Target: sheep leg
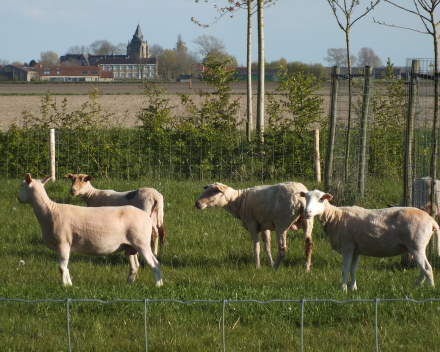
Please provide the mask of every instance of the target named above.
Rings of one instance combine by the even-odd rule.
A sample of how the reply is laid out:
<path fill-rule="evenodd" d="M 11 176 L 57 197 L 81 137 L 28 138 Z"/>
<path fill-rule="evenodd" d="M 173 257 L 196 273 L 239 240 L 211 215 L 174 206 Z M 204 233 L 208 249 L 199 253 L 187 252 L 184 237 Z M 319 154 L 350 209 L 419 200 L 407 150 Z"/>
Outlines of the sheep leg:
<path fill-rule="evenodd" d="M 129 274 L 126 283 L 129 284 L 133 283 L 135 280 L 139 267 L 139 263 L 137 258 L 137 254 L 130 254 L 130 253 L 126 251 L 125 255 L 129 263 Z"/>
<path fill-rule="evenodd" d="M 342 254 L 343 258 L 342 271 L 342 288 L 341 286 L 342 291 L 347 291 L 347 285 L 349 270 L 353 258 L 353 254 L 352 250 L 344 250 Z"/>
<path fill-rule="evenodd" d="M 350 285 L 350 290 L 354 291 L 357 290 L 356 279 L 356 272 L 358 264 L 360 257 L 360 255 L 354 254 L 353 255 L 351 260 L 350 269 L 351 282 Z"/>
<path fill-rule="evenodd" d="M 414 251 L 413 255 L 415 260 L 416 260 L 419 265 L 421 269 L 421 271 L 419 277 L 414 285 L 418 286 L 422 285 L 425 280 L 425 277 L 428 281 L 428 284 L 433 287 L 434 285 L 434 281 L 432 269 L 426 257 L 424 249 L 419 251 Z"/>
<path fill-rule="evenodd" d="M 160 264 L 159 263 L 153 254 L 150 247 L 145 248 L 136 248 L 138 252 L 142 255 L 146 262 L 150 267 L 151 268 L 155 278 L 155 282 L 157 287 L 159 287 L 163 285 L 163 280 L 162 280 Z"/>
<path fill-rule="evenodd" d="M 267 259 L 270 266 L 273 266 L 274 263 L 271 254 L 271 246 L 270 248 L 271 235 L 270 230 L 266 230 L 261 232 L 264 246 L 263 249 L 267 256 Z"/>
<path fill-rule="evenodd" d="M 308 219 L 303 218 L 302 222 L 304 234 L 305 246 L 306 260 L 304 266 L 305 271 L 308 272 L 310 271 L 311 262 L 311 258 L 314 246 L 312 239 L 313 219 L 308 220 Z"/>
<path fill-rule="evenodd" d="M 279 267 L 287 251 L 286 235 L 287 231 L 288 230 L 286 230 L 282 232 L 281 233 L 277 230 L 278 250 L 277 256 L 275 260 L 274 267 L 276 271 Z"/>
<path fill-rule="evenodd" d="M 254 233 L 251 234 L 253 242 L 253 246 L 255 263 L 255 268 L 258 269 L 260 268 L 260 247 L 259 238 L 259 234 L 258 231 L 255 235 Z"/>
<path fill-rule="evenodd" d="M 68 268 L 68 264 L 70 253 L 70 248 L 68 247 L 63 247 L 58 250 L 59 264 L 59 269 L 61 274 L 63 287 L 64 286 L 72 286 L 72 282 L 70 276 Z"/>
<path fill-rule="evenodd" d="M 159 235 L 157 225 L 156 227 L 153 223 L 153 227 L 152 240 L 153 253 L 156 257 L 158 253 L 158 251 Z"/>

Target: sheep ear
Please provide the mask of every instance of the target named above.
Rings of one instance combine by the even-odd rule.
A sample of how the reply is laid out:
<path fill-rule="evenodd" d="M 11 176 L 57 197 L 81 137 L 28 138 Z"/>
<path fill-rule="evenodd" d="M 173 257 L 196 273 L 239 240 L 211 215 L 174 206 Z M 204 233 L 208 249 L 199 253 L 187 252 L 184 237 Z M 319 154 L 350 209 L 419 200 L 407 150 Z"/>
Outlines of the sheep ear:
<path fill-rule="evenodd" d="M 53 177 L 51 176 L 47 175 L 49 176 L 47 176 L 43 179 L 41 181 L 43 185 Z"/>
<path fill-rule="evenodd" d="M 89 175 L 88 175 L 84 178 L 84 182 L 91 181 L 93 177 Z"/>
<path fill-rule="evenodd" d="M 306 193 L 302 191 L 299 193 L 301 197 L 305 197 L 306 195 Z"/>
<path fill-rule="evenodd" d="M 333 196 L 327 193 L 325 193 L 321 198 L 321 200 L 327 199 L 330 203 L 331 200 L 332 202 Z"/>
<path fill-rule="evenodd" d="M 227 190 L 227 186 L 223 185 L 222 185 L 217 188 L 223 193 Z"/>
<path fill-rule="evenodd" d="M 32 181 L 31 176 L 28 172 L 25 176 L 25 180 L 29 185 Z"/>
<path fill-rule="evenodd" d="M 70 173 L 69 173 L 65 175 L 65 177 L 71 179 L 72 178 L 72 174 Z"/>
<path fill-rule="evenodd" d="M 205 189 L 205 190 L 211 186 L 213 185 L 211 183 L 210 185 L 206 185 L 202 188 L 204 189 Z"/>

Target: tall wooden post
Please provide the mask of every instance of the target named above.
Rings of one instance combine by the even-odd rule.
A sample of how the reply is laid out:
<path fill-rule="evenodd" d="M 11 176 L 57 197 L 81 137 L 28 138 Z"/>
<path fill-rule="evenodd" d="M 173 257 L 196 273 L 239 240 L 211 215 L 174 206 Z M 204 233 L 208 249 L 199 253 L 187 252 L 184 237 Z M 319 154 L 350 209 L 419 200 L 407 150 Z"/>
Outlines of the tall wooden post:
<path fill-rule="evenodd" d="M 329 127 L 328 143 L 326 160 L 325 177 L 325 190 L 328 191 L 332 183 L 333 164 L 334 156 L 335 134 L 336 127 L 336 123 L 338 112 L 337 108 L 338 108 L 339 79 L 338 76 L 340 73 L 340 66 L 334 66 L 332 76 L 332 88 L 331 105 Z"/>
<path fill-rule="evenodd" d="M 368 118 L 370 107 L 371 98 L 372 90 L 372 66 L 365 66 L 364 71 L 364 86 L 363 95 L 362 112 L 360 130 L 359 162 L 358 179 L 358 192 L 361 197 L 365 196 L 366 177 L 367 167 L 366 169 L 367 161 L 367 155 L 368 141 L 367 141 L 369 125 L 368 124 Z"/>
<path fill-rule="evenodd" d="M 56 178 L 55 173 L 55 129 L 50 129 L 49 136 L 49 146 L 50 166 L 50 174 L 52 178 L 50 179 L 54 182 Z"/>
<path fill-rule="evenodd" d="M 315 181 L 317 182 L 321 182 L 321 175 L 320 158 L 319 139 L 319 129 L 315 129 L 314 132 L 314 167 Z"/>
<path fill-rule="evenodd" d="M 405 154 L 404 177 L 404 206 L 412 206 L 412 185 L 413 177 L 412 172 L 413 166 L 412 166 L 414 135 L 414 127 L 418 92 L 417 79 L 417 75 L 419 72 L 419 60 L 412 60 L 411 70 L 410 74 L 411 74 L 409 85 L 409 91 L 408 106 L 405 139 Z"/>

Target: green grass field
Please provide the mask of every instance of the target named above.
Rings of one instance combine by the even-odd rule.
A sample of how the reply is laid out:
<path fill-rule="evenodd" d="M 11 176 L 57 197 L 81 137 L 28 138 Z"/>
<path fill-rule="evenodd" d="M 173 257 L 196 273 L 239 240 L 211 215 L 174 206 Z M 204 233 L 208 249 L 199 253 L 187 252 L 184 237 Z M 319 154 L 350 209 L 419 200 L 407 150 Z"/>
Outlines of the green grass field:
<path fill-rule="evenodd" d="M 360 299 L 410 298 L 416 301 L 440 297 L 438 288 L 412 287 L 419 274 L 419 269 L 402 269 L 399 257 L 382 259 L 361 257 L 357 274 L 358 292 L 341 293 L 341 256 L 330 249 L 318 222 L 313 232 L 315 246 L 310 274 L 303 271 L 304 245 L 301 231 L 288 233 L 288 252 L 280 269 L 276 272 L 268 266 L 263 250 L 261 256 L 262 268 L 255 271 L 251 238 L 238 221 L 222 209 L 196 210 L 194 203 L 206 182 L 193 181 L 131 182 L 92 181 L 95 187 L 122 191 L 147 186 L 155 188 L 164 195 L 166 243 L 159 251 L 158 258 L 161 264 L 164 286 L 156 289 L 151 269 L 142 265 L 134 285 L 125 285 L 128 267 L 123 253 L 104 257 L 89 257 L 72 254 L 69 263 L 73 286 L 65 288 L 61 285 L 57 255 L 43 245 L 40 228 L 30 205 L 16 202 L 21 180 L 2 180 L 0 191 L 0 298 L 33 300 L 44 299 L 97 299 L 107 301 L 119 299 L 138 300 L 150 299 L 203 300 L 217 300 L 330 299 L 341 301 Z M 234 302 L 225 306 L 225 346 L 227 351 L 301 351 L 301 303 L 275 302 L 262 305 L 248 302 Z M 143 302 L 121 302 L 106 304 L 94 302 L 76 302 L 69 305 L 71 345 L 72 351 L 145 351 Z M 222 303 L 195 303 L 183 305 L 171 302 L 152 302 L 147 305 L 148 351 L 222 351 Z M 304 351 L 371 351 L 375 349 L 375 304 L 371 302 L 351 302 L 343 304 L 327 302 L 311 302 L 304 305 Z M 0 351 L 68 351 L 66 302 L 44 303 L 25 303 L 0 301 Z M 380 351 L 435 351 L 440 344 L 440 303 L 381 302 L 378 306 L 378 343 Z M 386 207 L 387 202 L 399 203 L 401 196 L 401 183 L 377 181 L 370 185 L 370 192 L 361 205 L 370 208 Z M 57 202 L 84 205 L 82 199 L 69 196 L 70 181 L 62 179 L 47 184 L 46 189 L 51 199 Z M 247 183 L 229 183 L 233 188 L 244 188 L 254 185 Z M 272 253 L 276 255 L 276 240 L 272 235 Z M 438 270 L 435 266 L 434 279 L 440 284 Z M 309 190 L 321 186 L 305 182 Z"/>

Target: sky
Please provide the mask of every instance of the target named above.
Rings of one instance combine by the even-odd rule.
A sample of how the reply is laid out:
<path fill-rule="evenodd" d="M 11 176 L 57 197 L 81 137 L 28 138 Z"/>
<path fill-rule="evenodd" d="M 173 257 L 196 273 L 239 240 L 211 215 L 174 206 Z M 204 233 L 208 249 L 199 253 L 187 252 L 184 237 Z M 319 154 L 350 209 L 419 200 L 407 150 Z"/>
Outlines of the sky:
<path fill-rule="evenodd" d="M 0 60 L 17 61 L 27 63 L 33 59 L 39 61 L 41 51 L 52 51 L 62 56 L 70 46 L 89 45 L 95 41 L 105 39 L 116 45 L 130 41 L 139 23 L 144 38 L 149 45 L 158 44 L 167 49 L 174 49 L 179 33 L 190 51 L 196 52 L 199 46 L 193 42 L 199 36 L 206 34 L 222 40 L 228 54 L 235 56 L 240 66 L 246 66 L 247 11 L 243 10 L 236 12 L 232 18 L 225 16 L 212 25 L 218 15 L 213 5 L 225 6 L 226 0 L 175 0 L 86 0 L 65 1 L 61 0 L 3 1 L 0 10 Z M 267 62 L 284 58 L 289 62 L 320 63 L 326 66 L 327 49 L 345 47 L 345 34 L 338 26 L 327 0 L 277 0 L 275 5 L 264 10 L 265 57 Z M 361 47 L 370 47 L 385 64 L 388 57 L 395 66 L 405 66 L 408 59 L 434 57 L 432 36 L 408 30 L 387 27 L 374 23 L 373 19 L 391 24 L 423 30 L 423 26 L 419 18 L 382 1 L 376 8 L 353 25 L 350 36 L 352 54 L 357 55 Z M 252 61 L 257 61 L 257 18 L 255 13 L 253 20 L 253 38 Z M 360 0 L 360 4 L 354 11 L 353 18 L 360 16 L 371 0 Z M 400 5 L 414 10 L 413 0 L 397 0 Z M 190 21 L 192 17 L 203 23 L 212 24 L 209 28 L 201 28 Z"/>

